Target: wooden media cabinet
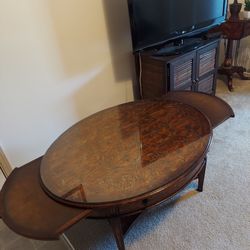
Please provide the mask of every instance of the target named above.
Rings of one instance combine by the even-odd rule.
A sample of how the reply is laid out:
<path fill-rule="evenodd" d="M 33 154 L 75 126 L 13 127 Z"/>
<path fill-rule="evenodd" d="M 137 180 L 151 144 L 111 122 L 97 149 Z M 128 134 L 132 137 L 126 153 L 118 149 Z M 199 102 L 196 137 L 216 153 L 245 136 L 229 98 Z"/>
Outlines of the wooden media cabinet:
<path fill-rule="evenodd" d="M 156 55 L 156 50 L 144 51 L 135 53 L 137 77 L 140 91 L 140 99 L 159 97 L 170 91 L 181 90 L 188 90 L 197 92 L 197 91 L 215 95 L 216 87 L 216 80 L 218 65 L 219 44 L 220 40 L 219 38 L 202 40 L 200 44 L 195 47 L 195 48 L 179 54 L 165 55 Z"/>

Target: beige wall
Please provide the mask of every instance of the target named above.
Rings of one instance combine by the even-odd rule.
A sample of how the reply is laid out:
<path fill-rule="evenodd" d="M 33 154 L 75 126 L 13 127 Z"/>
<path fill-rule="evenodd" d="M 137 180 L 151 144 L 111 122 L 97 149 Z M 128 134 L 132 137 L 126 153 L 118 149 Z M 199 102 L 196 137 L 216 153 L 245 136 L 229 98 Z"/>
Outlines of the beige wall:
<path fill-rule="evenodd" d="M 126 1 L 122 0 L 83 0 L 1 0 L 0 17 L 0 117 L 0 143 L 13 166 L 17 167 L 43 154 L 53 140 L 67 128 L 79 120 L 95 112 L 114 105 L 132 100 L 132 87 L 133 65 L 131 59 L 131 44 Z"/>
<path fill-rule="evenodd" d="M 19 166 L 43 154 L 54 139 L 75 122 L 101 109 L 132 100 L 132 79 L 134 75 L 131 54 L 131 45 L 126 0 L 21 0 L 1 0 L 0 17 L 0 133 L 0 143 L 8 158 L 13 166 Z"/>

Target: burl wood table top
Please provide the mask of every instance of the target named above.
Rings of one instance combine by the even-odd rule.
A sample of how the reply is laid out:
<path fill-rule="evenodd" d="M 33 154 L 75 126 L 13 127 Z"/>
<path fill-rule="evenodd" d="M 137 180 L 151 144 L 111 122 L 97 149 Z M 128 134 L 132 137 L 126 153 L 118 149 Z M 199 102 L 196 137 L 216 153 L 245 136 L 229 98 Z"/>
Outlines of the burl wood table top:
<path fill-rule="evenodd" d="M 48 150 L 43 158 L 40 169 L 40 174 L 43 188 L 53 197 L 62 202 L 77 204 L 88 204 L 97 205 L 131 199 L 153 192 L 182 175 L 206 153 L 212 135 L 210 122 L 200 111 L 188 105 L 171 100 L 149 100 L 124 104 L 102 111 L 82 120 L 70 128 L 57 139 Z"/>

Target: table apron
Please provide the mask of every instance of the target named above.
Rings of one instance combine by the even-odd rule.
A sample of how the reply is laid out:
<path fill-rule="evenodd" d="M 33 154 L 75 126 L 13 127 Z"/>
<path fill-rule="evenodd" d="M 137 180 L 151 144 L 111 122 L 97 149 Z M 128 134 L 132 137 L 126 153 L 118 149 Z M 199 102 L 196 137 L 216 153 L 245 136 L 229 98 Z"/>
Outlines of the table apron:
<path fill-rule="evenodd" d="M 190 183 L 197 178 L 198 175 L 205 165 L 206 163 L 206 157 L 203 157 L 200 161 L 193 166 L 192 170 L 179 177 L 178 179 L 172 182 L 162 190 L 145 198 L 131 202 L 124 203 L 105 208 L 94 208 L 90 218 L 97 219 L 109 218 L 114 217 L 129 216 L 134 214 L 143 212 L 144 210 L 154 206 L 158 205 L 163 202 L 166 201 L 183 189 Z"/>

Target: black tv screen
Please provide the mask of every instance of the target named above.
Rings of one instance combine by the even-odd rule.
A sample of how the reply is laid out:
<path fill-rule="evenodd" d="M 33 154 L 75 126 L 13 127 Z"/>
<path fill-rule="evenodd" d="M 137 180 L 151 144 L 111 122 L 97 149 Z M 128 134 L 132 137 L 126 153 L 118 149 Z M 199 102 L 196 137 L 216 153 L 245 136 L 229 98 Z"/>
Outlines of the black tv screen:
<path fill-rule="evenodd" d="M 169 40 L 187 35 L 191 35 L 191 33 L 200 32 L 204 31 L 225 21 L 227 9 L 227 0 L 128 0 L 133 46 L 134 51 L 136 51 L 160 44 Z"/>

